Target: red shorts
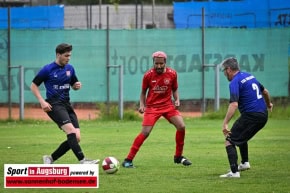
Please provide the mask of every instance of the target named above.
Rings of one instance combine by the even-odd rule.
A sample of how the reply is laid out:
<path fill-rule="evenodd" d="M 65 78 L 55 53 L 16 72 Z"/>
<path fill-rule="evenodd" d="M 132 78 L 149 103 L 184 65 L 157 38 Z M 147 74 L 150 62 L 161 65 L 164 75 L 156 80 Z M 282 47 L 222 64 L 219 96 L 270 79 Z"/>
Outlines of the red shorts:
<path fill-rule="evenodd" d="M 151 107 L 145 109 L 144 116 L 142 124 L 142 126 L 154 126 L 157 120 L 162 116 L 168 120 L 170 123 L 170 118 L 173 116 L 181 116 L 180 112 L 176 109 L 175 110 L 175 106 L 171 105 L 170 106 L 160 107 L 157 108 Z"/>

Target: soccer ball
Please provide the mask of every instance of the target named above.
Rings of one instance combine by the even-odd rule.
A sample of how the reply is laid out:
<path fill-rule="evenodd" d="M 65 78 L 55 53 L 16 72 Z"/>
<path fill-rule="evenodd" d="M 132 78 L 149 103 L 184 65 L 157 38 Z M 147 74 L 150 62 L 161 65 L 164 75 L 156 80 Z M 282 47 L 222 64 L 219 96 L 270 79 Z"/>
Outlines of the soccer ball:
<path fill-rule="evenodd" d="M 118 160 L 114 157 L 110 156 L 111 157 L 107 157 L 103 160 L 102 165 L 103 170 L 108 174 L 112 174 L 116 173 L 119 169 L 120 168 L 120 164 Z"/>

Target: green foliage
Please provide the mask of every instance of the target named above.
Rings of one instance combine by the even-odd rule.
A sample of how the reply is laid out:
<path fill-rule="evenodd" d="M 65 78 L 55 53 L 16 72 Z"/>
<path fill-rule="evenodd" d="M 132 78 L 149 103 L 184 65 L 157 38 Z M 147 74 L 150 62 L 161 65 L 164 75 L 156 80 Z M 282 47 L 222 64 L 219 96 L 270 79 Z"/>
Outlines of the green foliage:
<path fill-rule="evenodd" d="M 202 118 L 203 119 L 218 119 L 223 120 L 224 116 L 225 117 L 227 110 L 228 106 L 225 104 L 223 104 L 219 107 L 221 108 L 217 111 L 212 110 L 214 109 L 208 109 Z M 237 111 L 234 116 L 234 118 L 238 116 L 236 115 L 239 114 Z"/>
<path fill-rule="evenodd" d="M 53 122 L 28 122 L 0 122 L 0 186 L 0 193 L 64 193 L 105 193 L 109 192 L 120 193 L 172 193 L 228 193 L 290 193 L 289 149 L 290 143 L 289 120 L 276 120 L 271 118 L 265 127 L 250 141 L 249 146 L 251 169 L 241 173 L 241 179 L 222 179 L 218 176 L 228 171 L 229 167 L 223 143 L 224 139 L 220 127 L 222 120 L 196 119 L 185 118 L 187 128 L 184 154 L 193 162 L 192 166 L 186 167 L 172 163 L 175 149 L 175 128 L 164 119 L 160 119 L 155 126 L 150 136 L 143 145 L 134 160 L 135 169 L 128 169 L 122 168 L 114 175 L 105 174 L 99 166 L 99 189 L 81 189 L 77 188 L 63 189 L 4 189 L 3 168 L 5 164 L 41 164 L 42 155 L 51 153 L 66 138 Z M 87 157 L 101 159 L 113 155 L 121 161 L 125 158 L 134 139 L 140 130 L 140 122 L 130 121 L 81 121 L 82 135 L 81 146 Z M 55 164 L 74 164 L 78 162 L 70 150 L 66 155 L 59 159 Z"/>
<path fill-rule="evenodd" d="M 290 119 L 290 106 L 280 107 L 275 107 L 275 105 L 272 112 L 269 112 L 269 116 L 270 118 L 281 119 Z"/>
<path fill-rule="evenodd" d="M 273 111 L 268 113 L 270 118 L 281 119 L 290 119 L 290 105 L 289 107 L 290 101 L 290 97 L 279 97 L 281 98 L 276 98 L 272 99 L 273 107 Z"/>
<path fill-rule="evenodd" d="M 97 120 L 101 120 L 106 121 L 120 120 L 120 114 L 118 105 L 114 104 L 110 104 L 108 107 L 105 103 L 97 103 L 97 107 L 100 111 L 100 116 L 99 114 L 100 119 Z M 137 112 L 132 109 L 128 108 L 126 109 L 124 108 L 123 116 L 123 120 L 126 121 L 140 121 L 141 119 Z"/>
<path fill-rule="evenodd" d="M 268 114 L 269 118 L 282 119 L 290 119 L 290 106 L 286 104 L 290 103 L 286 101 L 283 99 L 275 99 L 273 102 L 274 106 L 272 112 L 269 111 Z M 222 103 L 220 107 L 219 111 L 215 111 L 212 109 L 208 109 L 202 118 L 203 119 L 224 119 L 225 116 L 227 111 L 228 105 L 229 104 L 223 103 Z M 233 118 L 234 119 L 238 118 L 240 115 L 240 114 L 237 110 Z"/>

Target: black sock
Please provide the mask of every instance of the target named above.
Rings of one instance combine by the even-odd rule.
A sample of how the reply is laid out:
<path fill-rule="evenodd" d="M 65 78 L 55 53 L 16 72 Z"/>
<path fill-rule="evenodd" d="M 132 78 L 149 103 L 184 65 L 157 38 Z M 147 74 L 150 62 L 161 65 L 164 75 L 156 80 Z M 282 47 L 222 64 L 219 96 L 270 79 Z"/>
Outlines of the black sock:
<path fill-rule="evenodd" d="M 70 150 L 70 147 L 67 140 L 65 141 L 61 144 L 60 145 L 51 155 L 51 156 L 53 160 L 54 161 L 61 157 L 62 156 L 69 150 Z"/>
<path fill-rule="evenodd" d="M 243 163 L 248 162 L 248 143 L 247 142 L 239 146 L 241 158 L 241 162 Z"/>
<path fill-rule="evenodd" d="M 68 134 L 67 137 L 68 140 L 67 140 L 70 147 L 75 155 L 78 159 L 79 161 L 83 159 L 84 159 L 84 155 L 82 151 L 80 146 L 77 141 L 76 134 L 74 133 L 70 133 L 72 134 Z"/>
<path fill-rule="evenodd" d="M 238 167 L 237 160 L 238 158 L 236 148 L 234 145 L 230 145 L 226 147 L 226 151 L 227 153 L 230 166 L 232 172 L 234 173 L 238 171 Z"/>

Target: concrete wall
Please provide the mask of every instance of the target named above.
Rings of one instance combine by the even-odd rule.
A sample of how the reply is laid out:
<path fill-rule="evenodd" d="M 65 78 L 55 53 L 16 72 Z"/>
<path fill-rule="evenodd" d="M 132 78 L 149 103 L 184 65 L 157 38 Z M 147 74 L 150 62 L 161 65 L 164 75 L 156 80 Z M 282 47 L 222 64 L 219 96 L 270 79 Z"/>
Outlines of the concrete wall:
<path fill-rule="evenodd" d="M 90 6 L 64 6 L 64 28 L 70 28 L 85 29 L 89 28 L 96 29 L 106 29 L 107 25 L 107 6 L 109 10 L 109 28 L 112 29 L 136 29 L 134 28 L 143 29 L 148 28 L 154 22 L 157 28 L 175 28 L 173 20 L 168 18 L 173 12 L 173 6 L 155 6 L 153 10 L 152 5 L 138 5 L 137 10 L 135 5 L 119 5 L 117 9 L 114 5 L 94 5 Z M 137 28 L 136 25 L 136 17 L 137 19 Z M 152 16 L 154 11 L 154 17 Z"/>

